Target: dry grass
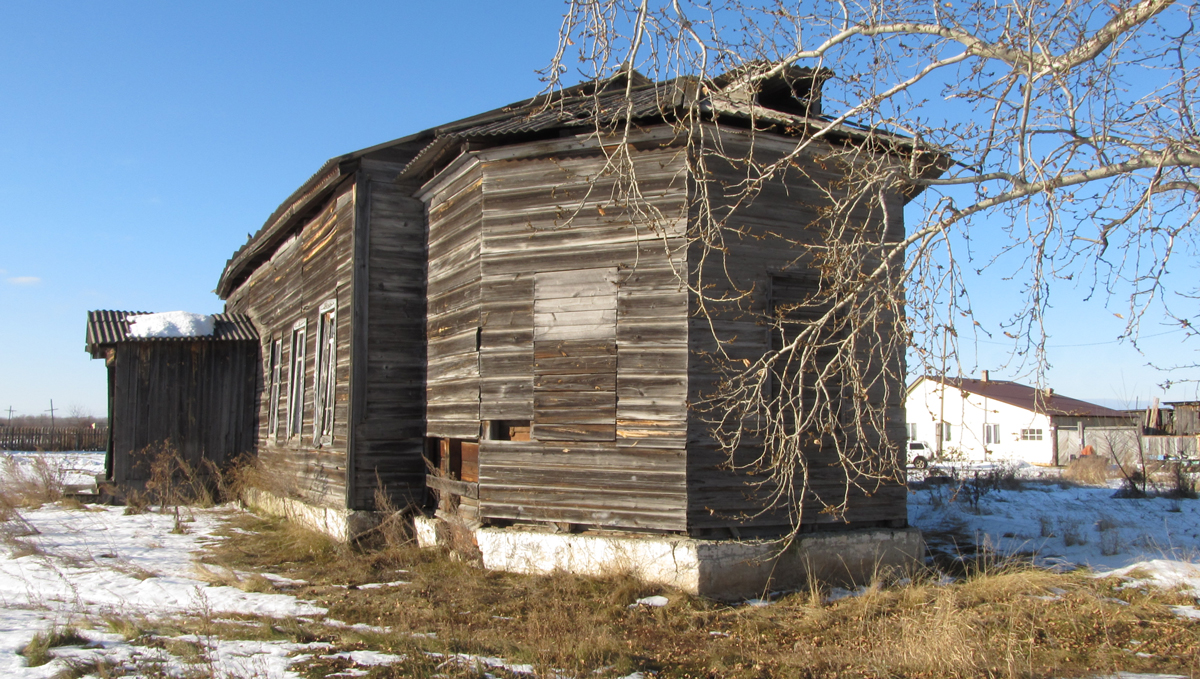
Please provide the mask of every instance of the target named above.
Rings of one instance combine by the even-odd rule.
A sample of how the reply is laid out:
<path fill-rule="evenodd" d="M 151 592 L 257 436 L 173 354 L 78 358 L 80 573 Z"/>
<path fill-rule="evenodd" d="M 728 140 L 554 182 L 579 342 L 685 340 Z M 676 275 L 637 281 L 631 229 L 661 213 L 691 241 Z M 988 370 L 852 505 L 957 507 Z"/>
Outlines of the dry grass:
<path fill-rule="evenodd" d="M 342 545 L 284 522 L 245 516 L 234 522 L 240 529 L 210 551 L 206 560 L 234 570 L 264 569 L 309 582 L 295 593 L 328 607 L 330 618 L 391 628 L 389 633 L 357 632 L 360 641 L 371 648 L 409 655 L 410 662 L 380 672 L 379 676 L 470 675 L 471 668 L 446 665 L 425 653 L 469 653 L 531 663 L 543 673 L 554 668 L 581 676 L 608 667 L 601 676 L 619 676 L 635 670 L 654 671 L 665 677 L 1027 677 L 1082 676 L 1112 670 L 1191 673 L 1200 670 L 1200 624 L 1175 617 L 1166 606 L 1172 596 L 1122 590 L 1080 574 L 1056 574 L 1020 566 L 982 566 L 955 585 L 936 584 L 929 573 L 904 586 L 872 586 L 865 595 L 829 603 L 819 600 L 820 584 L 765 607 L 729 606 L 648 585 L 621 574 L 595 580 L 563 574 L 539 577 L 482 571 L 441 551 L 394 546 L 366 552 Z M 628 608 L 636 598 L 665 593 L 672 602 L 665 608 Z M 410 584 L 376 589 L 360 589 L 361 584 L 400 580 Z M 355 637 L 347 631 L 342 644 Z"/>
<path fill-rule="evenodd" d="M 44 665 L 53 659 L 50 649 L 62 646 L 85 645 L 89 641 L 83 637 L 72 627 L 59 628 L 55 627 L 49 630 L 37 633 L 19 652 L 25 659 L 27 666 L 32 667 Z"/>
<path fill-rule="evenodd" d="M 61 500 L 64 496 L 66 471 L 51 458 L 45 455 L 15 456 L 3 454 L 3 459 L 0 463 L 0 511 L 21 508 L 34 508 Z"/>
<path fill-rule="evenodd" d="M 134 467 L 146 474 L 144 497 L 127 497 L 127 506 L 142 507 L 146 504 L 158 505 L 161 511 L 187 506 L 212 507 L 218 499 L 216 490 L 221 473 L 207 458 L 199 465 L 192 465 L 169 441 L 148 446 L 131 456 Z"/>
<path fill-rule="evenodd" d="M 1085 485 L 1105 486 L 1109 480 L 1120 477 L 1120 473 L 1112 469 L 1111 461 L 1106 457 L 1091 455 L 1077 458 L 1071 461 L 1061 475 L 1064 479 Z"/>

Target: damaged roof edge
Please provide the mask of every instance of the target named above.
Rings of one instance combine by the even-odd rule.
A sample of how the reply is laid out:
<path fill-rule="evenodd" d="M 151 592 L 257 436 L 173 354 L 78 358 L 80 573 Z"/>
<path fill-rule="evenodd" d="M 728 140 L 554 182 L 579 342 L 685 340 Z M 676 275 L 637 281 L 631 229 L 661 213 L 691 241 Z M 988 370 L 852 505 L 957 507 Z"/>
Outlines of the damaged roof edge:
<path fill-rule="evenodd" d="M 668 97 L 655 102 L 658 116 L 666 110 L 683 106 L 701 94 L 700 81 L 693 76 L 681 76 L 658 84 L 634 70 L 620 72 L 599 84 L 589 81 L 555 92 L 545 92 L 501 107 L 330 159 L 283 202 L 252 237 L 237 250 L 227 262 L 214 291 L 223 301 L 248 277 L 253 266 L 270 255 L 299 219 L 307 215 L 314 202 L 323 198 L 343 180 L 356 172 L 361 159 L 370 154 L 404 144 L 425 142 L 396 179 L 409 179 L 440 157 L 444 147 L 473 133 L 502 135 L 511 131 L 505 123 L 516 116 L 526 117 L 546 112 L 555 103 L 565 105 L 598 97 L 607 89 L 621 86 L 631 79 L 634 92 L 651 89 Z M 786 74 L 792 77 L 807 77 L 817 87 L 832 74 L 825 69 L 814 70 L 794 67 Z M 925 173 L 940 174 L 943 170 L 936 161 L 926 164 Z M 910 201 L 920 190 L 905 196 Z M 558 120 L 558 126 L 567 126 L 566 121 Z"/>
<path fill-rule="evenodd" d="M 360 159 L 373 153 L 403 144 L 416 142 L 423 139 L 430 140 L 464 129 L 509 117 L 515 108 L 525 106 L 538 97 L 534 97 L 445 124 L 329 159 L 306 181 L 280 204 L 256 233 L 234 253 L 227 262 L 214 292 L 224 301 L 247 275 L 246 268 L 260 257 L 269 253 L 299 217 L 305 214 L 308 208 L 328 190 L 342 179 L 356 171 Z"/>

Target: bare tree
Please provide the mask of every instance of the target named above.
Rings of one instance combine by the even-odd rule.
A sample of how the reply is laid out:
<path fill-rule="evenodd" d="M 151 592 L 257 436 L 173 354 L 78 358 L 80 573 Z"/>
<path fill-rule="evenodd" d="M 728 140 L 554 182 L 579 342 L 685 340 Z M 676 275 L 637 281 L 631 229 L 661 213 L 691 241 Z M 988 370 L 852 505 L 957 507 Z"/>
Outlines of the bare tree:
<path fill-rule="evenodd" d="M 894 409 L 905 374 L 905 352 L 922 366 L 940 371 L 961 342 L 987 333 L 973 313 L 967 272 L 997 267 L 1023 284 L 1024 300 L 997 330 L 1012 339 L 1014 356 L 1039 376 L 1046 364 L 1043 322 L 1055 284 L 1067 281 L 1122 307 L 1127 325 L 1122 338 L 1136 344 L 1144 319 L 1165 319 L 1194 338 L 1197 290 L 1193 277 L 1172 272 L 1172 264 L 1195 264 L 1200 138 L 1193 115 L 1199 71 L 1194 5 L 1161 0 L 854 2 L 569 0 L 556 57 L 545 73 L 551 94 L 575 78 L 605 80 L 625 73 L 623 104 L 596 99 L 595 131 L 619 180 L 613 196 L 652 226 L 659 217 L 640 195 L 630 141 L 635 128 L 635 70 L 655 81 L 675 81 L 682 93 L 661 110 L 686 141 L 693 182 L 687 234 L 696 256 L 682 275 L 707 319 L 744 311 L 754 292 L 735 280 L 717 281 L 732 240 L 745 235 L 739 218 L 763 191 L 778 183 L 820 194 L 820 220 L 804 225 L 807 236 L 783 239 L 807 269 L 820 271 L 819 292 L 763 315 L 775 339 L 761 357 L 731 356 L 715 322 L 713 356 L 725 378 L 699 407 L 708 414 L 714 435 L 735 467 L 760 473 L 778 505 L 801 506 L 815 450 L 833 450 L 850 489 L 901 476 Z M 727 144 L 720 127 L 732 117 L 763 140 L 741 145 Z M 918 193 L 918 218 L 899 229 L 900 204 Z M 843 511 L 849 495 L 818 499 L 823 511 Z M 792 141 L 784 148 L 766 142 L 782 133 Z M 782 80 L 792 88 L 781 101 L 775 84 Z"/>

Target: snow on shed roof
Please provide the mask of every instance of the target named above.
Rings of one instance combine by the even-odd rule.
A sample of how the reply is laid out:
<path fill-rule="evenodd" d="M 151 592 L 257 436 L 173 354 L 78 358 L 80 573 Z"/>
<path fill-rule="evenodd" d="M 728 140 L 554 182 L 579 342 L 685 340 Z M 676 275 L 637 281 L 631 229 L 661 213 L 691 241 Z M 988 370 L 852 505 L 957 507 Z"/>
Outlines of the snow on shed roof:
<path fill-rule="evenodd" d="M 135 317 L 149 315 L 149 312 L 101 310 L 88 311 L 86 339 L 86 350 L 94 354 L 99 346 L 125 342 L 195 341 L 257 341 L 258 333 L 249 317 L 245 314 L 225 313 L 212 315 L 213 325 L 211 334 L 194 336 L 168 336 L 138 337 L 130 333 L 130 327 Z"/>
<path fill-rule="evenodd" d="M 965 392 L 978 395 L 1034 412 L 1054 416 L 1085 417 L 1103 417 L 1129 419 L 1129 414 L 1120 411 L 1051 392 L 1048 396 L 1045 391 L 1015 382 L 999 380 L 984 380 L 965 378 L 940 378 L 936 376 L 927 376 L 923 378 L 958 388 Z"/>

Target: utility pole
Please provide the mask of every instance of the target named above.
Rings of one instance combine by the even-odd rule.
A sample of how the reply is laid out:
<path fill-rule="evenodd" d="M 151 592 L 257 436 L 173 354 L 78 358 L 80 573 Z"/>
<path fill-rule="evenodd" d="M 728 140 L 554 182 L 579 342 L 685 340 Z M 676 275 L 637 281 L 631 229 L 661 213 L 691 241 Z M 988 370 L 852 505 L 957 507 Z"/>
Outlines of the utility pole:
<path fill-rule="evenodd" d="M 948 326 L 944 324 L 943 329 L 942 362 L 939 380 L 941 386 L 939 402 L 939 420 L 937 424 L 937 430 L 936 442 L 937 446 L 936 457 L 939 461 L 942 459 L 945 434 L 944 405 L 946 388 L 945 382 L 946 378 L 947 344 L 948 330 Z"/>
<path fill-rule="evenodd" d="M 54 407 L 53 403 L 53 399 L 50 399 L 50 408 L 48 411 L 51 417 L 51 428 L 54 428 L 55 424 L 55 418 L 54 414 L 56 409 Z"/>
<path fill-rule="evenodd" d="M 7 410 L 8 412 L 8 418 L 7 422 L 8 426 L 12 426 L 13 412 L 14 408 L 10 405 Z"/>

